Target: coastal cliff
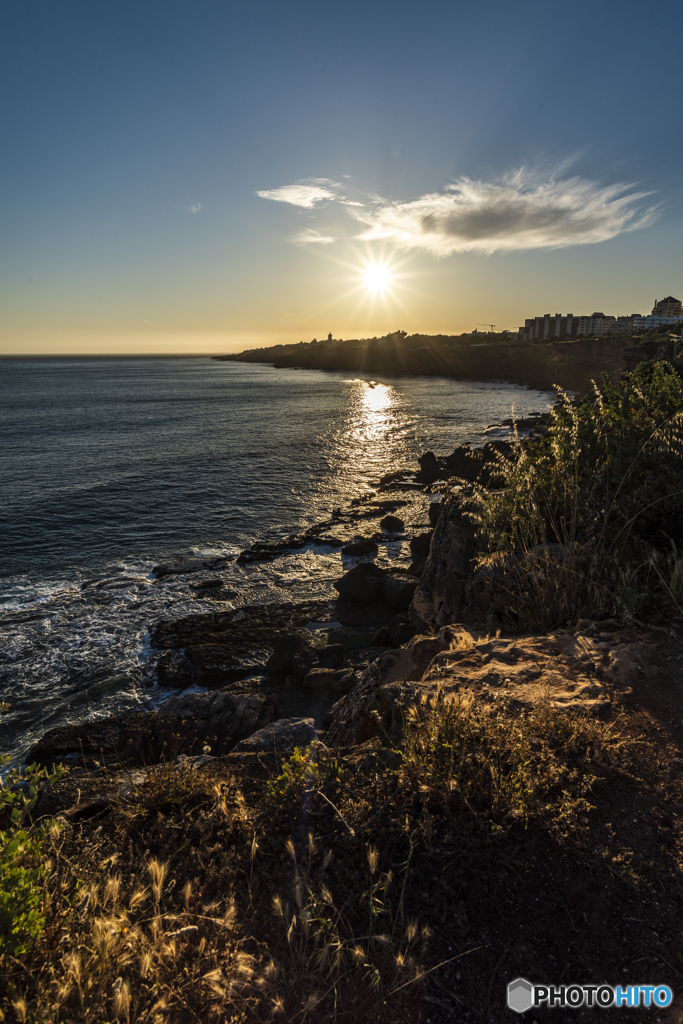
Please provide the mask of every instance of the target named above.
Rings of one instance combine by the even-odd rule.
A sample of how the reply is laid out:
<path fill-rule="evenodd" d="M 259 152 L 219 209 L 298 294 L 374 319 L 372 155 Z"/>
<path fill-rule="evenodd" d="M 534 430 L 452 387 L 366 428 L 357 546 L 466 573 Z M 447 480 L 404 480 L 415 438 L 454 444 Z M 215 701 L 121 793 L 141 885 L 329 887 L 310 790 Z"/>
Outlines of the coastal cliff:
<path fill-rule="evenodd" d="M 625 339 L 582 340 L 534 345 L 497 341 L 473 342 L 471 338 L 415 335 L 409 337 L 398 332 L 379 339 L 321 342 L 248 350 L 234 355 L 214 356 L 216 360 L 270 364 L 277 368 L 294 367 L 332 371 L 342 370 L 375 374 L 437 375 L 461 379 L 502 380 L 540 390 L 549 390 L 555 385 L 580 394 L 590 392 L 593 380 L 599 380 L 604 372 L 616 381 L 625 370 L 624 353 L 628 343 Z"/>

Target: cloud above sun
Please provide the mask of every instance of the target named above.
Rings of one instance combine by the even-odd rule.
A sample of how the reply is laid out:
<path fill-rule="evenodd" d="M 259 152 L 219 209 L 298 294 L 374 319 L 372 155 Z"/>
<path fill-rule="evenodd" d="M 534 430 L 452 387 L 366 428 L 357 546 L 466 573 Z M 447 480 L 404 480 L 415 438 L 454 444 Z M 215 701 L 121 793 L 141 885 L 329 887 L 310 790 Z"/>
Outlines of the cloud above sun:
<path fill-rule="evenodd" d="M 661 213 L 658 205 L 643 206 L 643 200 L 653 193 L 633 191 L 634 186 L 625 184 L 603 185 L 578 176 L 563 178 L 552 174 L 543 176 L 523 168 L 499 179 L 488 182 L 461 177 L 441 191 L 429 193 L 405 203 L 373 199 L 371 208 L 338 192 L 342 186 L 330 179 L 306 179 L 295 184 L 257 193 L 260 197 L 285 202 L 308 209 L 332 203 L 354 208 L 347 211 L 366 228 L 358 237 L 364 241 L 382 240 L 398 249 L 424 251 L 440 258 L 456 252 L 475 252 L 487 254 L 520 250 L 556 248 L 597 243 L 652 224 Z M 329 234 L 307 229 L 293 239 L 299 244 L 335 241 Z"/>
<path fill-rule="evenodd" d="M 307 228 L 297 233 L 291 240 L 300 245 L 313 244 L 321 244 L 325 245 L 333 243 L 336 240 L 334 236 L 323 234 L 313 229 Z"/>

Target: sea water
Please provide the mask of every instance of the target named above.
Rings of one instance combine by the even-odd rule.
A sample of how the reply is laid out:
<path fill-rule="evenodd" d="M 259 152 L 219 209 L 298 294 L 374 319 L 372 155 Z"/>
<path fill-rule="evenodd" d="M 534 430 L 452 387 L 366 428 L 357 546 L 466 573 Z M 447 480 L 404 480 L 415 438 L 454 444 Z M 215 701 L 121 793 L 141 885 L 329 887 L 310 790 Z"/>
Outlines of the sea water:
<path fill-rule="evenodd" d="M 0 359 L 0 699 L 11 706 L 0 715 L 0 749 L 18 760 L 41 734 L 57 725 L 151 706 L 166 695 L 154 684 L 154 654 L 148 643 L 149 626 L 160 620 L 217 608 L 196 596 L 189 576 L 156 579 L 151 570 L 157 563 L 185 557 L 234 555 L 257 540 L 274 540 L 329 518 L 331 512 L 368 493 L 381 474 L 416 465 L 417 456 L 428 448 L 445 455 L 465 441 L 476 445 L 506 432 L 485 429 L 510 416 L 546 410 L 554 396 L 501 382 L 404 377 L 371 379 L 363 374 L 286 369 L 197 358 Z M 343 573 L 338 550 L 315 548 L 282 556 L 272 563 L 241 566 L 233 562 L 221 575 L 235 592 L 234 605 L 332 597 L 332 582 Z"/>

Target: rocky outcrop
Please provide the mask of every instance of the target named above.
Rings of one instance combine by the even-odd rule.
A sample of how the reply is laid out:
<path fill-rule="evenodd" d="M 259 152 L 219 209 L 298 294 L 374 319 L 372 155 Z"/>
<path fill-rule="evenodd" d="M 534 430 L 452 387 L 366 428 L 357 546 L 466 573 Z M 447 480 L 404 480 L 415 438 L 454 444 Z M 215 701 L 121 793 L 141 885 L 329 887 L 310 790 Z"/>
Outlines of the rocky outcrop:
<path fill-rule="evenodd" d="M 437 629 L 445 624 L 460 621 L 467 601 L 466 586 L 475 553 L 475 525 L 472 518 L 473 504 L 471 498 L 457 494 L 445 501 L 432 538 L 428 557 L 410 607 L 410 617 L 420 630 Z"/>
<path fill-rule="evenodd" d="M 367 668 L 356 688 L 336 703 L 331 713 L 326 743 L 346 747 L 377 737 L 392 745 L 400 741 L 411 706 L 428 704 L 440 692 L 473 705 L 478 704 L 517 710 L 547 708 L 564 713 L 603 714 L 611 709 L 610 685 L 616 685 L 628 691 L 631 683 L 665 676 L 666 668 L 655 659 L 656 645 L 640 642 L 623 642 L 622 636 L 602 633 L 595 637 L 580 631 L 558 631 L 550 635 L 477 641 L 458 625 L 442 627 L 437 637 L 417 637 L 400 650 L 386 652 Z"/>
<path fill-rule="evenodd" d="M 240 741 L 236 746 L 233 753 L 237 755 L 241 753 L 265 751 L 273 751 L 281 753 L 291 752 L 297 747 L 301 748 L 309 746 L 317 737 L 314 718 L 290 718 L 279 720 L 258 730 L 247 738 Z"/>
<path fill-rule="evenodd" d="M 152 735 L 155 758 L 174 756 L 179 752 L 196 755 L 209 752 L 215 756 L 229 753 L 239 742 L 277 719 L 278 710 L 275 698 L 269 694 L 235 694 L 224 692 L 205 694 L 189 692 L 171 698 L 160 707 L 155 717 Z"/>
<path fill-rule="evenodd" d="M 331 745 L 348 746 L 363 742 L 376 736 L 385 736 L 394 741 L 399 738 L 408 706 L 418 698 L 418 689 L 408 684 L 420 680 L 436 655 L 446 650 L 472 646 L 472 637 L 459 627 L 444 627 L 437 637 L 416 636 L 399 650 L 392 650 L 382 655 L 366 669 L 354 690 L 337 702 L 332 711 L 326 742 Z"/>

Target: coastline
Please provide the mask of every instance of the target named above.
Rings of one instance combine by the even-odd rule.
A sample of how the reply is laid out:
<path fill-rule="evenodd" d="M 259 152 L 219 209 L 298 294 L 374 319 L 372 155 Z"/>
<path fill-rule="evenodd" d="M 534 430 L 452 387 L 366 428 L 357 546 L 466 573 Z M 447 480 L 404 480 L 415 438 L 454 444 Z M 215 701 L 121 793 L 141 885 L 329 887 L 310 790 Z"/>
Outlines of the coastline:
<path fill-rule="evenodd" d="M 111 905 L 155 963 L 173 1019 L 182 1020 L 188 998 L 201 1018 L 212 1004 L 258 1021 L 277 997 L 289 1019 L 305 1012 L 315 1021 L 464 1021 L 477 1024 L 514 1019 L 505 1005 L 506 984 L 519 976 L 560 984 L 563 970 L 582 983 L 621 982 L 625 964 L 648 962 L 648 979 L 676 987 L 674 960 L 683 913 L 683 865 L 682 705 L 676 668 L 683 646 L 678 630 L 614 615 L 579 618 L 545 629 L 514 625 L 514 570 L 495 555 L 478 567 L 474 504 L 481 493 L 500 494 L 500 459 L 511 452 L 507 441 L 474 449 L 464 444 L 444 458 L 425 452 L 418 465 L 387 474 L 372 491 L 322 523 L 280 541 L 256 542 L 238 556 L 244 566 L 276 561 L 317 544 L 344 553 L 334 599 L 226 609 L 216 565 L 197 560 L 158 565 L 156 577 L 186 576 L 215 598 L 216 610 L 159 624 L 151 640 L 160 654 L 158 670 L 178 692 L 157 711 L 48 733 L 31 754 L 45 766 L 62 757 L 70 767 L 67 777 L 42 790 L 35 813 L 63 821 L 49 848 L 64 891 L 103 884 L 89 857 L 105 864 L 107 893 L 117 877 L 123 903 Z M 123 943 L 106 968 L 107 985 L 124 976 L 142 1005 L 156 997 L 137 967 L 127 967 Z M 165 873 L 154 907 L 164 929 L 153 932 L 131 898 L 161 867 Z M 89 964 L 91 910 L 80 910 L 64 933 L 64 957 L 77 948 Z M 173 983 L 178 962 L 192 981 L 193 996 Z M 238 984 L 234 959 L 241 954 L 253 965 Z M 542 447 L 549 422 L 534 420 L 534 443 Z M 65 842 L 80 876 L 60 860 Z M 527 569 L 538 577 L 548 548 Z M 208 991 L 200 980 L 216 970 L 216 987 Z M 401 559 L 383 555 L 391 544 L 401 545 Z M 600 1012 L 606 1021 L 620 1018 L 615 1006 Z M 74 989 L 69 1013 L 79 1020 Z M 172 961 L 161 953 L 173 941 Z"/>
<path fill-rule="evenodd" d="M 539 390 L 550 390 L 556 386 L 580 394 L 591 393 L 593 380 L 600 381 L 603 372 L 616 381 L 627 368 L 625 356 L 630 340 L 605 339 L 540 344 L 506 343 L 464 343 L 458 338 L 420 336 L 406 340 L 390 336 L 386 339 L 293 345 L 246 351 L 235 355 L 213 356 L 216 361 L 266 363 L 278 368 L 300 368 L 333 371 L 343 370 L 378 374 L 421 376 L 440 376 L 466 380 L 499 380 Z"/>

